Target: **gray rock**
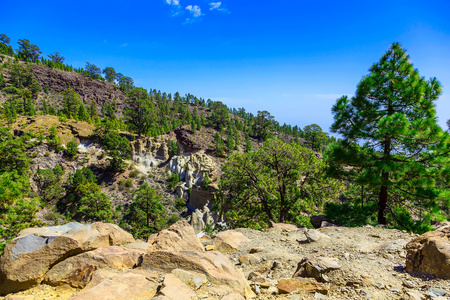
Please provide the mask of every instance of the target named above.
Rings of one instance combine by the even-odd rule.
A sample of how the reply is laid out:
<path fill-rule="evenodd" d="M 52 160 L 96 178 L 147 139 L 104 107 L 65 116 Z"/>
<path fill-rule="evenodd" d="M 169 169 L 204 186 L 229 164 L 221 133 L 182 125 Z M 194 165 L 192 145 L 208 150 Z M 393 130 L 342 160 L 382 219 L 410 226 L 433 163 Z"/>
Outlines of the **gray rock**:
<path fill-rule="evenodd" d="M 434 288 L 432 287 L 428 290 L 427 295 L 433 298 L 438 297 L 445 296 L 448 292 L 445 290 Z"/>
<path fill-rule="evenodd" d="M 329 299 L 329 297 L 320 293 L 317 293 L 317 291 L 314 295 L 314 299 L 324 300 Z"/>
<path fill-rule="evenodd" d="M 296 271 L 293 277 L 312 277 L 319 281 L 327 281 L 327 278 L 325 274 L 333 270 L 336 270 L 342 268 L 339 264 L 337 259 L 328 257 L 304 257 L 299 263 Z"/>
<path fill-rule="evenodd" d="M 411 281 L 407 280 L 404 280 L 403 283 L 404 286 L 408 288 L 415 288 L 415 284 Z"/>

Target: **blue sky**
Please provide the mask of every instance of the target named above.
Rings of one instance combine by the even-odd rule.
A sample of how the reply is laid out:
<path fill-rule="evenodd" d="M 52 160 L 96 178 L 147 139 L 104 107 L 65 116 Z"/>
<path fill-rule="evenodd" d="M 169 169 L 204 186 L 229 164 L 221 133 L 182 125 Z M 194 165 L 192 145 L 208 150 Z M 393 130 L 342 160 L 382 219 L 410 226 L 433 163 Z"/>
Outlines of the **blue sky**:
<path fill-rule="evenodd" d="M 450 116 L 450 1 L 311 1 L 289 0 L 276 1 L 196 0 L 100 1 L 25 1 L 3 1 L 0 22 L 0 32 L 10 36 L 14 49 L 19 38 L 26 38 L 39 46 L 45 55 L 57 50 L 66 58 L 66 62 L 77 67 L 84 67 L 86 61 L 103 68 L 109 66 L 134 79 L 136 85 L 168 92 L 190 93 L 207 99 L 220 100 L 231 107 L 244 107 L 249 111 L 268 110 L 280 122 L 302 127 L 316 122 L 327 132 L 332 122 L 331 107 L 339 96 L 346 94 L 353 95 L 357 84 L 373 63 L 377 62 L 392 42 L 399 42 L 407 49 L 413 63 L 423 77 L 437 77 L 443 86 L 443 93 L 436 105 L 440 124 L 444 127 Z"/>

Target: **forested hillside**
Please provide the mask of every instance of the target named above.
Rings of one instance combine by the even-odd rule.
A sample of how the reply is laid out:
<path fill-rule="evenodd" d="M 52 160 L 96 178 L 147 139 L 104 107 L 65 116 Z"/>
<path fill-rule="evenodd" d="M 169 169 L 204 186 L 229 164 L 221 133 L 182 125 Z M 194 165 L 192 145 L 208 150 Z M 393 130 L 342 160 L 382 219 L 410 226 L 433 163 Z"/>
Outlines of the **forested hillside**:
<path fill-rule="evenodd" d="M 355 97 L 341 97 L 332 108 L 334 119 L 332 131 L 343 138 L 339 140 L 326 134 L 318 124 L 301 127 L 278 123 L 268 111 L 259 111 L 255 116 L 242 108 L 229 108 L 224 103 L 187 94 L 163 92 L 134 86 L 133 79 L 118 72 L 112 66 L 102 69 L 87 61 L 85 68 L 75 68 L 64 63 L 64 57 L 56 51 L 45 58 L 37 46 L 22 38 L 16 51 L 9 43 L 10 39 L 4 33 L 0 38 L 0 99 L 1 107 L 0 150 L 0 244 L 4 244 L 23 228 L 43 224 L 60 224 L 75 220 L 83 222 L 102 221 L 113 222 L 130 231 L 138 238 L 145 238 L 183 218 L 188 218 L 196 230 L 219 231 L 218 223 L 231 227 L 265 228 L 272 222 L 283 222 L 309 226 L 309 216 L 323 213 L 335 224 L 351 226 L 378 224 L 419 232 L 431 230 L 434 223 L 447 220 L 450 214 L 449 165 L 450 135 L 437 125 L 434 103 L 442 90 L 437 79 L 424 80 L 412 66 L 406 53 L 399 44 L 393 44 L 358 85 Z"/>

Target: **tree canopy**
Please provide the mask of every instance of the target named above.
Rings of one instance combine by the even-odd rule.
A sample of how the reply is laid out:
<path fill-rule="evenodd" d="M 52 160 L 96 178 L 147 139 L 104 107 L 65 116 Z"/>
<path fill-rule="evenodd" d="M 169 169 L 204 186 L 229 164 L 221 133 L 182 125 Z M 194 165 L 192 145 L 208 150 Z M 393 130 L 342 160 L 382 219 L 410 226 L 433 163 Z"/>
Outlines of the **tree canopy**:
<path fill-rule="evenodd" d="M 48 55 L 49 58 L 55 63 L 62 63 L 60 64 L 64 63 L 65 58 L 64 57 L 60 55 L 60 53 L 55 51 L 55 52 Z"/>
<path fill-rule="evenodd" d="M 435 107 L 434 103 L 441 93 L 441 86 L 436 78 L 425 80 L 412 65 L 406 52 L 399 43 L 394 43 L 376 64 L 370 68 L 370 73 L 361 80 L 357 88 L 356 95 L 350 99 L 346 96 L 339 98 L 332 109 L 334 120 L 332 131 L 341 134 L 344 138 L 341 142 L 332 146 L 328 157 L 334 163 L 332 171 L 335 175 L 343 176 L 378 189 L 378 223 L 387 224 L 386 210 L 393 214 L 396 207 L 401 208 L 408 204 L 431 208 L 435 208 L 443 187 L 448 185 L 450 179 L 448 157 L 450 149 L 448 133 L 444 132 L 437 124 Z"/>
<path fill-rule="evenodd" d="M 30 43 L 31 42 L 27 39 L 19 39 L 18 43 L 19 47 L 18 52 L 19 56 L 25 60 L 34 61 L 38 60 L 42 52 L 38 46 Z"/>
<path fill-rule="evenodd" d="M 156 116 L 154 112 L 153 104 L 149 96 L 145 90 L 141 88 L 133 88 L 126 96 L 125 106 L 124 113 L 125 117 L 125 121 L 129 126 L 130 129 L 136 131 L 140 136 L 143 134 L 147 134 L 152 127 L 154 123 Z"/>
<path fill-rule="evenodd" d="M 256 137 L 257 137 L 261 140 L 265 140 L 272 134 L 273 128 L 276 122 L 273 116 L 267 111 L 258 111 L 258 115 L 257 115 L 253 124 L 253 131 Z"/>
<path fill-rule="evenodd" d="M 312 150 L 316 151 L 320 151 L 321 147 L 324 145 L 327 140 L 327 136 L 325 132 L 323 132 L 321 127 L 319 125 L 315 124 L 311 124 L 304 127 L 303 131 L 304 133 L 304 137 L 307 142 L 307 143 Z"/>
<path fill-rule="evenodd" d="M 260 227 L 267 226 L 269 221 L 301 223 L 300 212 L 310 210 L 316 205 L 321 205 L 324 200 L 332 196 L 337 196 L 337 183 L 332 180 L 324 180 L 324 163 L 315 156 L 314 152 L 295 143 L 288 144 L 278 139 L 267 140 L 261 150 L 244 153 L 237 153 L 230 156 L 223 167 L 219 186 L 220 190 L 217 196 L 217 208 L 224 213 L 235 226 Z"/>

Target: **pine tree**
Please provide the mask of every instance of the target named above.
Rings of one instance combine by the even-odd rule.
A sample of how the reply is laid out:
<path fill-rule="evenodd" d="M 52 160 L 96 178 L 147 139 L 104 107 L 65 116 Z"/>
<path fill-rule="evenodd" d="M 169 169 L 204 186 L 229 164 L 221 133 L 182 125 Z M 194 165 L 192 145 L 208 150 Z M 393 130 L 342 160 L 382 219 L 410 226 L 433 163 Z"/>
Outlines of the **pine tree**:
<path fill-rule="evenodd" d="M 124 111 L 125 121 L 130 128 L 130 129 L 135 130 L 138 134 L 140 136 L 147 133 L 152 126 L 156 117 L 154 111 L 153 104 L 150 99 L 147 93 L 144 89 L 140 88 L 134 88 L 127 94 L 126 99 L 126 107 Z"/>
<path fill-rule="evenodd" d="M 395 209 L 405 209 L 404 204 L 419 205 L 434 209 L 438 208 L 437 200 L 441 192 L 442 180 L 448 185 L 450 175 L 448 155 L 450 151 L 449 136 L 437 125 L 435 103 L 441 93 L 441 86 L 435 77 L 426 81 L 418 72 L 409 61 L 409 57 L 400 44 L 394 43 L 378 62 L 370 68 L 370 74 L 364 77 L 358 85 L 356 95 L 350 99 L 346 96 L 339 98 L 332 109 L 334 120 L 332 131 L 341 134 L 344 138 L 341 143 L 332 145 L 329 157 L 334 163 L 332 170 L 339 174 L 366 184 L 379 191 L 379 200 L 378 223 L 387 224 L 386 214 L 388 210 L 395 219 Z"/>

